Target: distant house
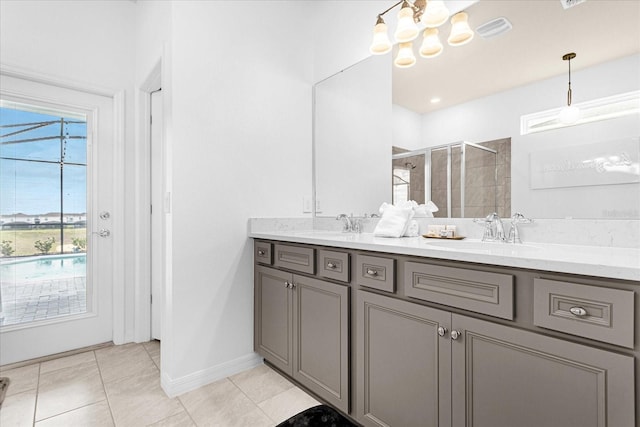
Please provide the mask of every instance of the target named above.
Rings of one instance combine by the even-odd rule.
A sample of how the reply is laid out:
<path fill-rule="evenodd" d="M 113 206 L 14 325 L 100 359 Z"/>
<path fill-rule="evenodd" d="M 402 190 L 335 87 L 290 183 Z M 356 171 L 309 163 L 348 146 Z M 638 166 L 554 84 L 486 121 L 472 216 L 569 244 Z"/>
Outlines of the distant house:
<path fill-rule="evenodd" d="M 61 217 L 59 212 L 51 212 L 40 214 L 27 214 L 19 213 L 7 215 L 0 215 L 0 229 L 24 229 L 47 228 L 55 228 L 60 227 L 61 221 Z M 62 224 L 65 226 L 72 226 L 76 228 L 86 227 L 86 213 L 65 213 L 62 217 Z"/>

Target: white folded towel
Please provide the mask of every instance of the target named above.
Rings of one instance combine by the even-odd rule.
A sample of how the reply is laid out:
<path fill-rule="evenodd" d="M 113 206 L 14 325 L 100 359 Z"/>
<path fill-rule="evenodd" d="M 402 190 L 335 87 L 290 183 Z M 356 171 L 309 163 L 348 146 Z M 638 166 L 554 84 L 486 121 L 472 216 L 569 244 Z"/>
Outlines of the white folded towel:
<path fill-rule="evenodd" d="M 405 233 L 407 229 L 409 221 L 413 218 L 414 212 L 412 208 L 403 208 L 383 203 L 381 207 L 380 206 L 381 217 L 374 231 L 374 236 L 383 237 L 402 237 Z"/>

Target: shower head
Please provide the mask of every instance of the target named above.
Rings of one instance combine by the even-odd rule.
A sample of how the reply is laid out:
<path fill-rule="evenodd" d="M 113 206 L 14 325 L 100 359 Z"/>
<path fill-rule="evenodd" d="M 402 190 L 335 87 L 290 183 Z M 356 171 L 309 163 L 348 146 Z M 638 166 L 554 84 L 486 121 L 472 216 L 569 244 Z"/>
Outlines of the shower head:
<path fill-rule="evenodd" d="M 406 162 L 405 164 L 405 168 L 406 167 L 410 169 L 415 169 L 416 165 L 410 162 Z"/>

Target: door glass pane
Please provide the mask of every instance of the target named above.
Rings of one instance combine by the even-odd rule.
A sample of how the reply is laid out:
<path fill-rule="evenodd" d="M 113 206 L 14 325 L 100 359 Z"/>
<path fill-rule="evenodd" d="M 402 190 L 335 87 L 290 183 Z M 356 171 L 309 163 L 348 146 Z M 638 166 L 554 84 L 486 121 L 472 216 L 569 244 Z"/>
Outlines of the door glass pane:
<path fill-rule="evenodd" d="M 86 210 L 86 139 L 87 131 L 86 120 L 81 113 L 57 112 L 48 107 L 23 104 L 2 100 L 0 104 L 0 298 L 1 307 L 0 325 L 5 326 L 49 319 L 71 314 L 86 313 Z"/>

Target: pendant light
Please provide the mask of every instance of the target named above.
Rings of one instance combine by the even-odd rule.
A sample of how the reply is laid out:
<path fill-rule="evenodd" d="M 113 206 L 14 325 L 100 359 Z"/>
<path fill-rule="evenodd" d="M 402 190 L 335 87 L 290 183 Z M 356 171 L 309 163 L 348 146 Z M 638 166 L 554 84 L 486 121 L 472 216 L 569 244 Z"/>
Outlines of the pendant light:
<path fill-rule="evenodd" d="M 419 35 L 419 31 L 414 19 L 414 10 L 411 4 L 407 0 L 403 0 L 401 9 L 398 14 L 398 25 L 394 36 L 397 42 L 404 43 L 414 40 Z"/>
<path fill-rule="evenodd" d="M 372 43 L 370 47 L 370 53 L 377 55 L 381 55 L 386 53 L 390 51 L 392 47 L 392 44 L 389 38 L 387 26 L 383 19 L 381 15 L 378 15 L 377 21 L 373 31 L 373 39 Z"/>
<path fill-rule="evenodd" d="M 568 61 L 569 76 L 568 83 L 567 102 L 567 106 L 562 109 L 559 116 L 559 120 L 563 123 L 567 124 L 571 124 L 575 123 L 579 120 L 580 116 L 580 112 L 579 108 L 571 105 L 572 101 L 571 76 L 571 72 L 570 61 L 576 57 L 576 54 L 572 52 L 572 53 L 565 54 L 562 58 L 563 60 Z"/>

